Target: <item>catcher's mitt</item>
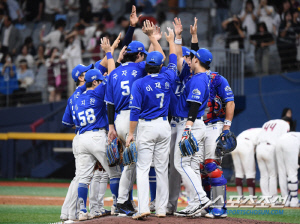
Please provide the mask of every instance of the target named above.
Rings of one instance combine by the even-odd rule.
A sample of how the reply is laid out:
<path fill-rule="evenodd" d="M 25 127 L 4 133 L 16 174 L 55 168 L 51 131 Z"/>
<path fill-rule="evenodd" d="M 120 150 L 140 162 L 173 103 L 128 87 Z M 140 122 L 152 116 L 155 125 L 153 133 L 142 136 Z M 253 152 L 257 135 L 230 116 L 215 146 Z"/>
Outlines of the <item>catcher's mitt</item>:
<path fill-rule="evenodd" d="M 95 170 L 99 169 L 97 170 L 101 171 L 105 171 L 105 170 L 102 165 L 98 160 L 95 165 L 94 171 Z"/>
<path fill-rule="evenodd" d="M 191 128 L 185 128 L 184 132 L 183 133 L 181 141 L 179 143 L 179 147 L 181 151 L 181 155 L 184 157 L 185 156 L 190 156 L 194 155 L 194 153 L 199 151 L 199 150 L 198 146 L 197 141 L 191 132 Z"/>
<path fill-rule="evenodd" d="M 237 144 L 236 135 L 235 137 L 234 133 L 229 131 L 230 130 L 226 130 L 224 131 L 223 131 L 216 141 L 217 143 L 216 151 L 216 155 L 220 157 L 225 155 L 226 154 L 231 152 L 236 148 Z"/>
<path fill-rule="evenodd" d="M 108 145 L 106 152 L 107 159 L 108 161 L 108 165 L 111 167 L 118 165 L 121 163 L 122 163 L 122 159 L 123 147 L 121 141 L 117 138 L 115 138 L 110 145 Z"/>
<path fill-rule="evenodd" d="M 123 153 L 123 165 L 125 166 L 133 164 L 137 162 L 137 153 L 136 144 L 133 140 L 133 143 L 132 141 L 127 149 L 126 147 Z"/>

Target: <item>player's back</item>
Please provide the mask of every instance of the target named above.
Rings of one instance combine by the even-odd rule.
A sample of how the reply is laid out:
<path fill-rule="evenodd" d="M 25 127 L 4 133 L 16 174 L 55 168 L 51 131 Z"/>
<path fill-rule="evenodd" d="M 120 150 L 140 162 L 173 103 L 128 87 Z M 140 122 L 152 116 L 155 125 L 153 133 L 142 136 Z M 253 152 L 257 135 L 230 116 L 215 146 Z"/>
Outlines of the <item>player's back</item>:
<path fill-rule="evenodd" d="M 141 111 L 140 117 L 146 119 L 152 119 L 164 116 L 168 116 L 168 110 L 170 102 L 170 94 L 171 90 L 170 86 L 172 81 L 173 80 L 169 78 L 164 74 L 159 74 L 153 74 L 149 75 L 139 80 L 134 84 L 140 93 L 142 102 Z"/>
<path fill-rule="evenodd" d="M 137 80 L 147 75 L 145 71 L 145 62 L 133 63 L 135 62 L 128 62 L 124 63 L 117 68 L 112 71 L 109 76 L 107 85 L 107 89 L 105 99 L 106 102 L 115 105 L 115 111 L 118 112 L 122 110 L 129 110 L 129 105 L 131 90 L 133 83 Z"/>
<path fill-rule="evenodd" d="M 255 145 L 257 145 L 257 142 L 259 134 L 262 132 L 262 128 L 250 128 L 252 129 L 248 129 L 244 131 L 237 136 L 237 140 L 240 139 L 245 139 L 249 140 Z"/>
<path fill-rule="evenodd" d="M 108 122 L 106 109 L 106 105 L 104 101 L 104 98 L 106 86 L 103 82 L 94 90 L 88 90 L 81 94 L 76 101 L 75 106 L 76 119 L 77 119 L 80 126 L 79 130 L 80 134 L 84 133 L 84 132 L 99 128 L 103 128 L 107 129 L 108 125 Z"/>
<path fill-rule="evenodd" d="M 261 133 L 259 135 L 258 139 L 258 143 L 263 143 L 276 144 L 276 143 L 280 136 L 281 136 L 289 131 L 289 125 L 286 121 L 279 119 L 274 119 L 276 120 L 271 120 L 267 122 L 263 125 Z"/>

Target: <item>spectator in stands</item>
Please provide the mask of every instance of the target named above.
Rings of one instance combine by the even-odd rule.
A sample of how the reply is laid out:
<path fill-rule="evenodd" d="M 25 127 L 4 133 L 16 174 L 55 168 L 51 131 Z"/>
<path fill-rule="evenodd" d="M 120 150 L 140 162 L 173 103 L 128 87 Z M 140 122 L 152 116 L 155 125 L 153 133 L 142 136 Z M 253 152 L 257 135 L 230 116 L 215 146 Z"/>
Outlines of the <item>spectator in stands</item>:
<path fill-rule="evenodd" d="M 4 24 L 5 14 L 3 13 L 5 13 L 3 9 L 0 9 L 0 35 L 4 26 Z"/>
<path fill-rule="evenodd" d="M 81 40 L 83 43 L 84 48 L 81 50 L 85 51 L 88 46 L 90 40 L 93 36 L 95 32 L 96 28 L 95 26 L 86 27 L 82 24 L 79 24 L 77 27 L 77 33 L 81 39 Z"/>
<path fill-rule="evenodd" d="M 34 74 L 32 70 L 30 69 L 28 69 L 28 65 L 26 59 L 23 59 L 19 61 L 19 63 L 17 73 L 17 78 L 19 82 L 19 89 L 22 90 L 23 93 L 25 93 L 28 88 L 33 84 L 34 80 Z"/>
<path fill-rule="evenodd" d="M 291 71 L 295 69 L 297 64 L 296 58 L 297 56 L 296 40 L 299 34 L 299 25 L 294 23 L 293 22 L 293 18 L 291 12 L 287 11 L 284 17 L 284 21 L 281 24 L 279 28 L 279 34 L 277 40 L 277 46 L 279 54 L 281 61 L 281 70 L 285 72 L 286 71 Z"/>
<path fill-rule="evenodd" d="M 300 5 L 298 1 L 294 0 L 290 0 L 292 9 L 295 10 L 299 10 Z"/>
<path fill-rule="evenodd" d="M 261 22 L 265 22 L 265 23 L 267 27 L 269 32 L 272 32 L 272 28 L 273 20 L 274 10 L 273 6 L 271 6 L 267 5 L 268 1 L 266 0 L 260 0 L 260 3 L 257 12 L 258 21 Z"/>
<path fill-rule="evenodd" d="M 244 42 L 245 34 L 242 28 L 241 24 L 241 20 L 236 16 L 233 17 L 226 20 L 222 23 L 222 27 L 227 31 L 227 34 L 225 42 L 225 48 L 229 50 L 227 51 L 226 52 L 226 58 L 230 71 L 230 73 L 237 76 L 241 74 L 241 68 L 242 60 L 240 52 L 240 49 L 244 49 Z M 232 80 L 228 79 L 230 84 Z"/>
<path fill-rule="evenodd" d="M 247 36 L 253 35 L 256 31 L 256 15 L 254 9 L 254 5 L 252 0 L 247 0 L 245 8 L 241 13 L 240 16 L 242 23 L 243 28 L 246 30 Z"/>
<path fill-rule="evenodd" d="M 81 44 L 80 39 L 76 34 L 75 32 L 71 32 L 70 34 L 66 36 L 66 47 L 61 58 L 67 62 L 68 74 L 68 95 L 72 95 L 75 89 L 73 83 L 74 83 L 72 77 L 72 71 L 76 65 L 84 63 L 82 61 Z M 99 42 L 99 46 L 100 48 L 100 44 Z"/>
<path fill-rule="evenodd" d="M 36 54 L 36 50 L 33 44 L 33 41 L 31 36 L 27 36 L 29 37 L 26 37 L 24 41 L 24 45 L 28 46 L 27 47 L 28 53 L 32 55 L 33 56 L 37 55 Z"/>
<path fill-rule="evenodd" d="M 269 46 L 274 44 L 276 42 L 275 41 L 272 35 L 267 29 L 266 25 L 264 22 L 260 22 L 257 27 L 257 31 L 255 35 L 251 35 L 250 38 L 250 43 L 254 45 L 255 47 L 255 52 L 256 70 L 257 74 L 269 75 Z"/>
<path fill-rule="evenodd" d="M 56 13 L 57 14 L 61 14 L 63 11 L 62 5 L 62 1 L 60 0 L 45 0 L 44 16 L 43 20 L 53 23 L 55 18 Z"/>
<path fill-rule="evenodd" d="M 12 63 L 12 59 L 10 54 L 5 54 L 2 58 L 0 65 L 0 107 L 7 106 L 5 105 L 10 106 L 14 105 L 13 98 L 13 92 L 19 89 L 17 77 L 16 72 L 16 68 L 14 64 Z M 7 97 L 9 101 L 8 103 L 7 101 Z"/>
<path fill-rule="evenodd" d="M 119 18 L 118 17 L 117 24 L 120 25 L 122 28 L 122 36 L 123 38 L 126 33 L 129 27 L 130 23 L 130 22 L 126 17 L 122 16 Z"/>
<path fill-rule="evenodd" d="M 101 22 L 101 23 L 105 25 L 105 28 L 110 29 L 114 28 L 115 27 L 115 23 L 111 14 L 108 10 L 107 10 L 103 12 L 103 18 Z"/>
<path fill-rule="evenodd" d="M 46 36 L 43 36 L 44 32 L 44 30 L 41 30 L 40 35 L 40 40 L 43 44 L 45 41 L 47 50 L 48 51 L 53 48 L 58 48 L 60 52 L 62 52 L 64 48 L 64 31 L 66 24 L 65 20 L 61 19 L 60 19 L 55 22 L 55 30 L 51 32 Z"/>
<path fill-rule="evenodd" d="M 19 3 L 15 0 L 2 0 L 7 4 L 9 12 L 9 15 L 12 20 L 12 21 L 15 25 L 15 23 L 20 23 L 22 20 L 24 16 L 22 11 L 19 5 Z"/>
<path fill-rule="evenodd" d="M 276 13 L 273 19 L 273 29 L 272 31 L 275 36 L 279 35 L 278 34 L 278 30 L 280 25 L 283 20 L 284 22 L 284 17 L 285 13 L 289 11 L 290 9 L 291 11 L 291 5 L 289 0 L 284 0 L 282 3 L 281 8 L 280 8 L 278 13 Z"/>
<path fill-rule="evenodd" d="M 89 1 L 91 5 L 92 16 L 93 22 L 97 23 L 97 22 L 101 21 L 103 14 L 102 16 L 103 9 L 108 8 L 107 1 L 108 0 L 89 0 Z"/>
<path fill-rule="evenodd" d="M 168 32 L 167 29 L 167 27 L 173 27 L 172 21 L 166 20 L 166 15 L 164 11 L 160 11 L 159 13 L 158 11 L 157 18 L 156 16 L 158 23 L 159 27 L 160 26 L 162 34 L 163 33 Z M 165 38 L 161 38 L 160 41 L 161 46 L 164 47 L 168 47 L 168 43 L 166 39 Z"/>
<path fill-rule="evenodd" d="M 239 15 L 241 12 L 243 8 L 243 4 L 244 0 L 231 0 L 230 3 L 230 15 Z"/>
<path fill-rule="evenodd" d="M 36 23 L 40 21 L 42 19 L 43 9 L 44 3 L 43 5 L 43 0 L 25 0 L 24 5 L 24 12 L 26 23 L 26 26 L 28 26 L 27 24 L 30 23 Z M 32 26 L 33 24 L 29 27 L 33 29 L 34 27 Z"/>
<path fill-rule="evenodd" d="M 137 8 L 141 8 L 141 9 L 143 12 L 143 14 L 153 14 L 154 12 L 154 7 L 153 3 L 155 3 L 149 0 L 138 0 L 136 6 Z"/>
<path fill-rule="evenodd" d="M 216 34 L 221 33 L 223 32 L 222 25 L 222 21 L 226 20 L 229 16 L 228 8 L 229 6 L 229 1 L 227 0 L 215 0 L 217 12 L 216 13 Z"/>
<path fill-rule="evenodd" d="M 17 56 L 16 61 L 15 59 L 15 63 L 19 68 L 21 61 L 26 60 L 26 62 L 27 66 L 31 69 L 33 69 L 35 64 L 34 61 L 34 59 L 32 55 L 28 53 L 28 49 L 27 45 L 24 44 L 22 47 L 21 52 L 21 54 Z"/>
<path fill-rule="evenodd" d="M 81 8 L 80 15 L 80 23 L 87 27 L 92 23 L 92 17 L 91 4 L 89 3 L 88 2 L 85 8 Z"/>
<path fill-rule="evenodd" d="M 1 52 L 4 54 L 8 53 L 14 56 L 19 48 L 21 43 L 21 40 L 20 35 L 18 30 L 13 26 L 11 18 L 9 16 L 5 16 L 4 19 L 4 27 L 2 30 L 0 38 L 1 42 Z"/>
<path fill-rule="evenodd" d="M 101 47 L 100 49 L 101 38 L 105 36 L 107 36 L 106 29 L 105 25 L 101 23 L 97 26 L 95 33 L 94 31 L 94 33 L 93 37 L 90 39 L 88 45 L 86 49 L 92 54 L 92 61 L 89 63 L 94 63 L 100 60 L 100 55 Z M 103 34 L 105 35 L 102 35 Z M 108 37 L 109 39 L 109 36 Z"/>
<path fill-rule="evenodd" d="M 49 98 L 49 102 L 56 102 L 61 100 L 62 96 L 62 94 L 66 92 L 67 82 L 67 67 L 64 61 L 60 59 L 60 53 L 58 49 L 59 48 L 52 48 L 50 52 L 50 56 L 46 61 L 47 70 L 48 78 L 48 86 Z"/>
<path fill-rule="evenodd" d="M 45 49 L 44 45 L 39 45 L 37 49 L 37 54 L 35 57 L 36 70 L 35 75 L 35 81 L 33 85 L 32 86 L 32 90 L 37 92 L 41 92 L 42 94 L 42 99 L 43 103 L 47 102 L 47 69 L 45 65 L 45 57 L 44 52 L 45 54 Z"/>
<path fill-rule="evenodd" d="M 71 30 L 75 24 L 79 21 L 79 9 L 80 3 L 79 5 L 79 0 L 68 0 L 66 4 L 67 16 L 67 24 L 66 28 L 67 30 Z"/>

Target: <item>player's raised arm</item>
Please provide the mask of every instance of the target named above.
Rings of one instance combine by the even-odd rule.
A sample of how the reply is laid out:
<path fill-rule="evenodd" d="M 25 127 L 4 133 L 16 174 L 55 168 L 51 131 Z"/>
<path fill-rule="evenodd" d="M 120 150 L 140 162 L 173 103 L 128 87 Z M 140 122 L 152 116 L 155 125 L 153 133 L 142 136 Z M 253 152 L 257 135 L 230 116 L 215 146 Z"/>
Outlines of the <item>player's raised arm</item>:
<path fill-rule="evenodd" d="M 104 38 L 101 39 L 101 47 L 103 51 L 105 51 L 108 64 L 108 68 L 107 66 L 108 72 L 108 76 L 111 72 L 111 71 L 115 69 L 115 65 L 112 55 L 112 48 L 114 48 L 110 46 L 109 39 L 108 39 L 104 37 Z"/>
<path fill-rule="evenodd" d="M 118 46 L 119 42 L 120 43 L 121 34 L 120 32 L 118 36 L 111 47 L 111 55 L 113 55 L 114 51 Z M 106 55 L 101 61 L 100 64 L 106 68 L 108 67 L 108 63 Z"/>
<path fill-rule="evenodd" d="M 190 33 L 192 36 L 191 46 L 191 50 L 198 51 L 199 49 L 198 41 L 197 32 L 197 22 L 198 20 L 195 16 L 194 21 L 194 25 L 190 25 Z"/>
<path fill-rule="evenodd" d="M 180 18 L 175 17 L 174 20 L 173 24 L 175 32 L 175 39 L 177 59 L 177 67 L 178 71 L 180 71 L 182 70 L 183 60 L 184 60 L 182 55 L 182 38 L 181 34 L 183 30 Z"/>
<path fill-rule="evenodd" d="M 160 29 L 160 27 L 156 26 L 154 32 L 154 36 L 158 42 L 162 37 L 162 33 Z M 153 51 L 154 51 L 154 47 L 152 43 L 151 43 L 149 47 L 148 52 L 149 53 Z"/>
<path fill-rule="evenodd" d="M 148 20 L 146 20 L 145 22 L 144 20 L 144 25 L 142 29 L 144 33 L 148 36 L 150 41 L 153 46 L 154 51 L 159 51 L 164 57 L 164 61 L 166 57 L 160 45 L 155 36 L 156 28 L 156 26 Z"/>

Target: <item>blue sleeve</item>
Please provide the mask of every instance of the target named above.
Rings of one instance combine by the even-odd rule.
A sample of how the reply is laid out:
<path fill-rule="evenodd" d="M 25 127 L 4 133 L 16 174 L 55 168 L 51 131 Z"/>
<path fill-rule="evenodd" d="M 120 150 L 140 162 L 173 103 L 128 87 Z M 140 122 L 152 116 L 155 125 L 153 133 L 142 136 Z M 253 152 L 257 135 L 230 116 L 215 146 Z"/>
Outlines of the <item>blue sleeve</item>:
<path fill-rule="evenodd" d="M 123 46 L 127 46 L 132 42 L 132 38 L 135 30 L 135 27 L 132 27 L 130 25 L 126 33 L 122 43 L 122 48 Z"/>
<path fill-rule="evenodd" d="M 169 63 L 167 67 L 164 72 L 168 79 L 171 83 L 175 81 L 177 74 L 177 56 L 175 54 L 171 54 L 169 58 Z"/>
<path fill-rule="evenodd" d="M 65 112 L 62 119 L 62 124 L 67 126 L 69 127 L 73 127 L 74 125 L 72 114 L 72 110 L 71 110 L 69 102 L 68 103 L 66 107 Z"/>
<path fill-rule="evenodd" d="M 201 79 L 196 79 L 190 82 L 189 93 L 187 99 L 187 101 L 192 102 L 194 102 L 202 104 L 206 89 L 206 85 L 204 81 Z"/>
<path fill-rule="evenodd" d="M 145 70 L 146 62 L 144 61 L 138 63 L 139 68 L 141 68 L 143 73 L 142 77 L 143 76 L 144 78 L 147 74 L 147 72 Z"/>
<path fill-rule="evenodd" d="M 77 89 L 81 95 L 85 90 L 86 92 L 86 85 L 85 84 L 83 85 L 78 87 Z"/>
<path fill-rule="evenodd" d="M 100 83 L 94 90 L 94 92 L 98 97 L 103 96 L 103 100 L 104 100 L 106 88 L 106 83 L 104 82 Z"/>
<path fill-rule="evenodd" d="M 176 69 L 177 65 L 177 55 L 175 54 L 170 54 L 169 56 L 169 60 L 168 69 L 170 66 L 173 67 L 175 66 Z"/>
<path fill-rule="evenodd" d="M 217 92 L 217 94 L 222 100 L 223 101 L 226 103 L 230 101 L 234 101 L 234 95 L 231 88 L 230 87 L 228 82 L 227 79 L 222 76 L 221 77 L 221 81 L 220 85 L 216 88 Z"/>
<path fill-rule="evenodd" d="M 135 82 L 134 82 L 132 86 L 130 101 L 129 108 L 135 108 L 139 110 L 141 110 L 142 102 L 142 94 L 139 87 L 140 80 L 139 80 Z"/>
<path fill-rule="evenodd" d="M 181 82 L 192 74 L 190 72 L 190 67 L 188 65 L 185 60 L 183 60 L 182 69 L 183 70 L 179 71 L 179 77 Z"/>
<path fill-rule="evenodd" d="M 101 66 L 101 61 L 98 66 L 98 70 L 100 71 L 103 76 L 106 71 L 107 73 L 107 68 L 102 65 Z"/>
<path fill-rule="evenodd" d="M 140 110 L 136 108 L 131 108 L 130 115 L 130 121 L 138 121 L 140 112 Z"/>
<path fill-rule="evenodd" d="M 105 102 L 110 104 L 114 105 L 113 90 L 113 80 L 112 78 L 114 74 L 111 73 L 108 77 L 106 88 L 105 98 Z"/>

